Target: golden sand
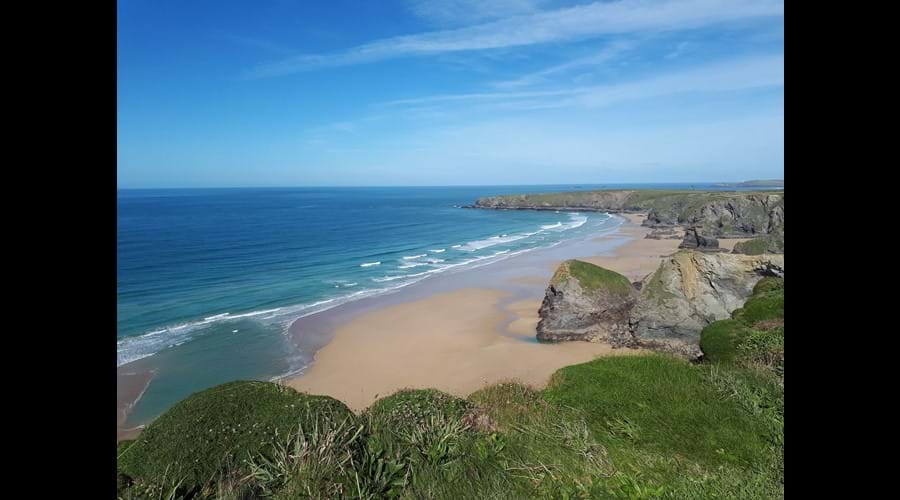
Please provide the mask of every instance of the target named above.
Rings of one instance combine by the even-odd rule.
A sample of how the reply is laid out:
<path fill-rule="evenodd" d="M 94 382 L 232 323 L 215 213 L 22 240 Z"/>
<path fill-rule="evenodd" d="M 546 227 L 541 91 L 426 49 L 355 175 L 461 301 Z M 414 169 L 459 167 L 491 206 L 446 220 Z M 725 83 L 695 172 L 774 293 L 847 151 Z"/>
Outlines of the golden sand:
<path fill-rule="evenodd" d="M 526 300 L 500 305 L 506 292 L 482 288 L 470 288 L 431 296 L 422 299 L 389 307 L 360 316 L 337 330 L 333 340 L 316 354 L 315 362 L 304 374 L 287 382 L 293 388 L 315 394 L 327 394 L 342 401 L 355 410 L 363 409 L 379 398 L 404 388 L 435 388 L 460 396 L 465 396 L 485 386 L 502 381 L 515 380 L 537 387 L 545 385 L 553 372 L 565 366 L 589 361 L 599 356 L 635 354 L 640 350 L 614 349 L 605 344 L 581 342 L 542 344 L 535 342 L 535 327 L 538 321 L 539 300 Z M 635 281 L 654 271 L 663 257 L 676 251 L 681 240 L 661 240 L 643 239 L 649 229 L 636 225 L 643 221 L 642 215 L 627 215 L 628 222 L 619 231 L 635 238 L 616 250 L 612 257 L 586 257 L 582 259 L 619 272 Z M 546 283 L 546 278 L 524 276 L 515 279 L 524 284 Z"/>

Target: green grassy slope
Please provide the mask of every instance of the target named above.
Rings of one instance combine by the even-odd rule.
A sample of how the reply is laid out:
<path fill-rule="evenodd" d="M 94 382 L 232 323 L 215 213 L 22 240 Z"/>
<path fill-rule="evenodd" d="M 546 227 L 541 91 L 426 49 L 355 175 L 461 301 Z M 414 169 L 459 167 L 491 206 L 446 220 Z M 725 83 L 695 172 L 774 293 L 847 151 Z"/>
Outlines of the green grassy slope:
<path fill-rule="evenodd" d="M 379 400 L 358 417 L 330 398 L 307 396 L 264 381 L 231 383 L 193 395 L 164 414 L 135 441 L 118 444 L 119 468 L 117 479 L 120 498 L 378 498 L 783 498 L 783 459 L 783 279 L 765 278 L 756 285 L 752 298 L 728 320 L 714 323 L 702 332 L 705 362 L 695 364 L 660 354 L 602 358 L 556 371 L 546 389 L 538 391 L 513 382 L 493 385 L 462 399 L 434 390 L 405 390 Z"/>

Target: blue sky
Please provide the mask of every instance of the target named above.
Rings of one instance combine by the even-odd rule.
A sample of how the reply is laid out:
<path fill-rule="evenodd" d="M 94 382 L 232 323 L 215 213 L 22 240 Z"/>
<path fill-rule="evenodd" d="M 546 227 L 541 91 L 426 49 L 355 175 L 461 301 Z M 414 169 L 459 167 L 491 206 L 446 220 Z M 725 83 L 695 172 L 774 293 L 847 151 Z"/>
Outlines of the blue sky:
<path fill-rule="evenodd" d="M 536 0 L 382 0 L 377 2 L 292 0 L 218 1 L 118 0 L 118 109 L 117 170 L 119 187 L 181 187 L 516 184 L 733 181 L 784 176 L 784 31 L 783 0 L 622 0 L 605 2 Z"/>

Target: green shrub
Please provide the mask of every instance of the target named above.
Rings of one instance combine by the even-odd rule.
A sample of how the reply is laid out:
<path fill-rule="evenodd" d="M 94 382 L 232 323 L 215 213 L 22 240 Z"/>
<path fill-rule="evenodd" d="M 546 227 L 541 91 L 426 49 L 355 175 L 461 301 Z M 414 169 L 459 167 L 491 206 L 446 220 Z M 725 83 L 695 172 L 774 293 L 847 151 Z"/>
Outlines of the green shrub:
<path fill-rule="evenodd" d="M 510 428 L 514 425 L 522 423 L 539 410 L 541 406 L 546 404 L 539 392 L 523 384 L 512 382 L 505 382 L 488 386 L 469 395 L 467 399 L 474 404 L 482 411 L 495 423 L 505 430 Z"/>
<path fill-rule="evenodd" d="M 742 340 L 752 334 L 752 330 L 740 321 L 729 319 L 714 322 L 706 326 L 701 332 L 700 347 L 706 359 L 713 362 L 732 362 L 738 357 L 738 346 Z"/>
<path fill-rule="evenodd" d="M 744 464 L 757 459 L 765 445 L 760 436 L 758 423 L 731 402 L 722 399 L 715 388 L 706 381 L 701 367 L 667 356 L 649 355 L 601 358 L 587 363 L 566 367 L 557 371 L 544 395 L 552 403 L 582 410 L 594 434 L 608 436 L 607 443 L 614 460 L 622 449 L 641 448 L 664 454 L 681 456 L 706 465 Z"/>
<path fill-rule="evenodd" d="M 732 314 L 732 318 L 741 322 L 747 325 L 752 325 L 761 321 L 784 320 L 784 289 L 782 288 L 754 295 L 747 300 L 742 308 L 735 310 Z"/>
<path fill-rule="evenodd" d="M 783 278 L 767 277 L 760 280 L 753 289 L 753 294 L 745 303 L 743 307 L 732 312 L 732 319 L 717 321 L 705 327 L 701 333 L 700 347 L 708 361 L 729 363 L 737 362 L 746 367 L 752 365 L 766 369 L 783 380 L 784 356 L 784 282 Z"/>
<path fill-rule="evenodd" d="M 428 423 L 430 418 L 436 417 L 446 420 L 460 420 L 471 405 L 465 400 L 434 389 L 428 389 L 416 390 L 409 389 L 399 391 L 375 402 L 365 412 L 374 424 L 395 430 L 407 429 Z"/>
<path fill-rule="evenodd" d="M 379 497 L 398 495 L 402 490 L 413 497 L 433 497 L 435 488 L 446 489 L 447 485 L 439 485 L 439 481 L 451 481 L 465 472 L 457 467 L 466 460 L 479 436 L 472 430 L 464 418 L 473 405 L 465 400 L 433 389 L 403 390 L 374 402 L 363 414 L 367 432 L 365 447 L 360 464 L 361 489 L 368 495 Z"/>
<path fill-rule="evenodd" d="M 759 281 L 757 282 L 753 289 L 752 295 L 759 295 L 778 290 L 784 290 L 784 279 L 776 277 L 764 277 Z"/>
<path fill-rule="evenodd" d="M 354 459 L 359 457 L 363 426 L 357 425 L 349 419 L 335 420 L 326 415 L 316 415 L 308 427 L 299 426 L 297 431 L 276 442 L 271 456 L 261 454 L 249 460 L 250 473 L 248 477 L 263 496 L 275 496 L 281 498 L 318 497 L 325 498 L 341 498 L 353 491 L 357 478 L 353 471 Z"/>
<path fill-rule="evenodd" d="M 120 458 L 119 462 L 121 470 L 131 477 L 146 483 L 152 483 L 162 477 L 176 478 L 189 487 L 205 485 L 215 481 L 228 470 L 243 470 L 249 458 L 271 455 L 275 443 L 302 428 L 310 429 L 317 418 L 328 418 L 338 422 L 354 418 L 352 412 L 342 403 L 330 397 L 306 395 L 273 383 L 253 381 L 239 381 L 221 385 L 196 393 L 178 403 L 150 424 Z"/>
<path fill-rule="evenodd" d="M 754 329 L 738 346 L 740 357 L 750 363 L 757 363 L 775 371 L 778 375 L 783 376 L 784 354 L 784 326 L 762 330 Z"/>

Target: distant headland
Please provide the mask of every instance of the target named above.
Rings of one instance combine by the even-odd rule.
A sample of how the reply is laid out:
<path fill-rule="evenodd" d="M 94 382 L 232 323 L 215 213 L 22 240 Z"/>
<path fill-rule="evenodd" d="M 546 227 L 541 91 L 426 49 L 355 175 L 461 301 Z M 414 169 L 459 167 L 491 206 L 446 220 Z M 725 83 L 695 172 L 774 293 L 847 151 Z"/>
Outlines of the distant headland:
<path fill-rule="evenodd" d="M 736 183 L 717 183 L 713 186 L 720 187 L 784 187 L 784 179 L 776 179 L 774 180 L 752 180 Z"/>

